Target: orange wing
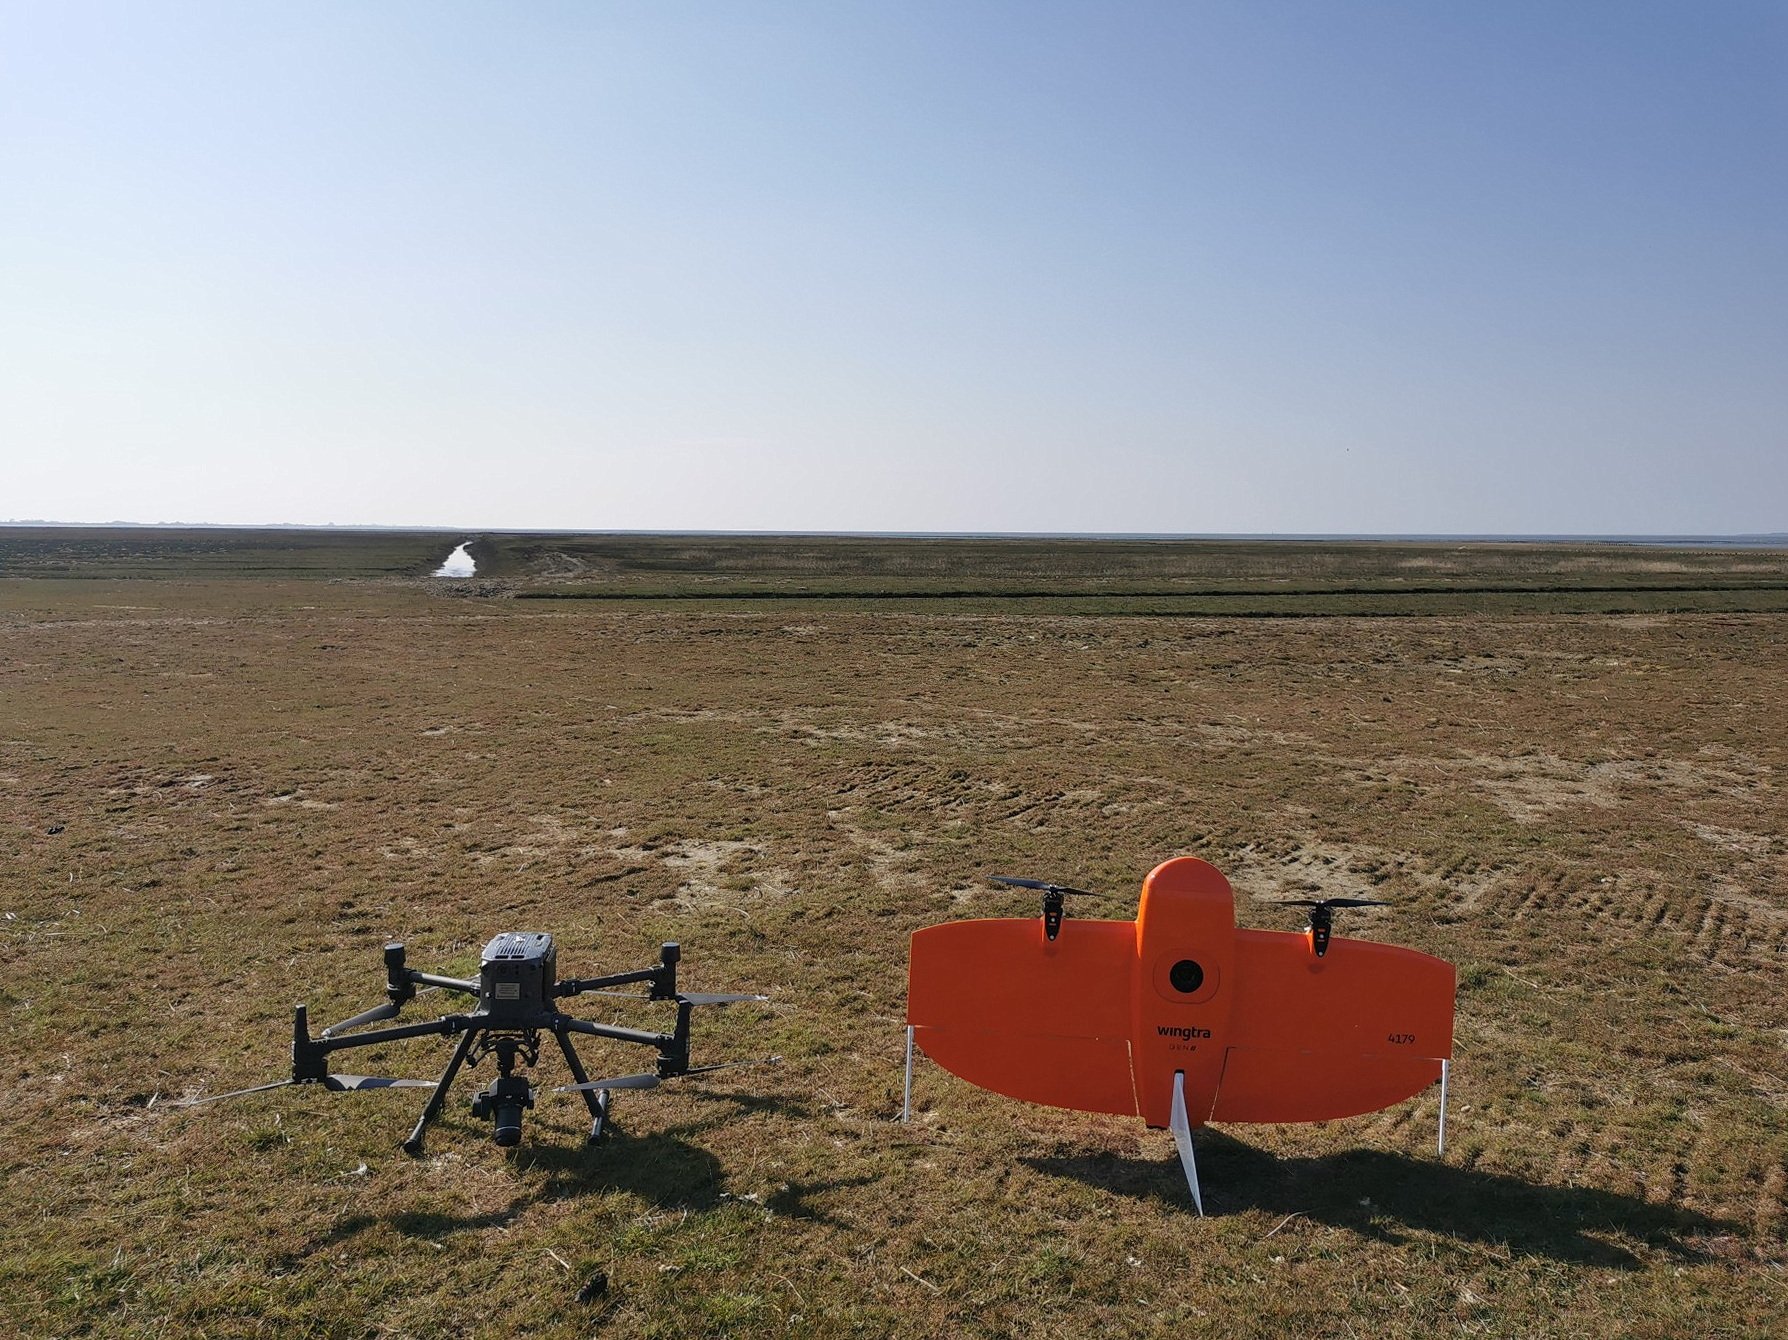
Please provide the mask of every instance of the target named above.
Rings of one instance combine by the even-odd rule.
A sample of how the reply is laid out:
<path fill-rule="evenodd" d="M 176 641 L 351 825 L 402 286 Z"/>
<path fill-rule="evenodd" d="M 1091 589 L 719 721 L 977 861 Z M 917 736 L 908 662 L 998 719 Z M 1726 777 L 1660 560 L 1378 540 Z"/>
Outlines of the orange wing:
<path fill-rule="evenodd" d="M 908 1018 L 917 1044 L 939 1065 L 975 1085 L 1018 1099 L 1055 1106 L 1130 1115 L 1138 1112 L 1130 1058 L 1131 977 L 1136 959 L 1136 928 L 1133 922 L 1074 920 L 1053 944 L 1045 939 L 1040 920 L 995 919 L 948 923 L 915 932 L 910 952 Z"/>
<path fill-rule="evenodd" d="M 1440 1061 L 1451 1056 L 1455 978 L 1452 964 L 1405 948 L 1336 937 L 1325 957 L 1315 958 L 1304 935 L 1244 930 L 1236 932 L 1236 969 L 1227 1053 L 1210 1120 L 1252 1122 L 1293 1122 L 1327 1120 L 1378 1110 L 1415 1095 L 1440 1077 Z"/>

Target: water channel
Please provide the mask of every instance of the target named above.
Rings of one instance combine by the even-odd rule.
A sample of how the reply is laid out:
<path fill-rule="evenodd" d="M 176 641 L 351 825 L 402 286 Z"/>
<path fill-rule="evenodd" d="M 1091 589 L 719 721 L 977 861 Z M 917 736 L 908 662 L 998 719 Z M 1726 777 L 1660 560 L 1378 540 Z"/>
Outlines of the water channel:
<path fill-rule="evenodd" d="M 462 543 L 449 555 L 445 561 L 432 575 L 438 577 L 461 578 L 474 576 L 475 564 L 467 549 L 467 543 Z"/>

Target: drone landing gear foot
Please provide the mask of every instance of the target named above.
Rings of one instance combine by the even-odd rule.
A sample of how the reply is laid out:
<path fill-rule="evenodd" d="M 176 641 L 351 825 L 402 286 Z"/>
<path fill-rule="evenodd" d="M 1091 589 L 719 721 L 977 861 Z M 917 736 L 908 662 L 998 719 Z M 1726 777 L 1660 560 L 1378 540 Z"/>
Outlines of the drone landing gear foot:
<path fill-rule="evenodd" d="M 612 1101 L 612 1092 L 602 1089 L 598 1094 L 598 1105 L 586 1143 L 593 1145 L 603 1140 L 608 1132 L 609 1111 Z"/>
<path fill-rule="evenodd" d="M 1437 1138 L 1437 1158 L 1444 1159 L 1446 1135 L 1447 1102 L 1450 1061 L 1444 1058 L 1440 1061 L 1439 1098 L 1439 1114 Z"/>
<path fill-rule="evenodd" d="M 901 1118 L 902 1123 L 910 1122 L 915 1036 L 915 1028 L 909 1025 L 906 1029 L 905 1073 L 903 1091 L 903 1102 Z"/>

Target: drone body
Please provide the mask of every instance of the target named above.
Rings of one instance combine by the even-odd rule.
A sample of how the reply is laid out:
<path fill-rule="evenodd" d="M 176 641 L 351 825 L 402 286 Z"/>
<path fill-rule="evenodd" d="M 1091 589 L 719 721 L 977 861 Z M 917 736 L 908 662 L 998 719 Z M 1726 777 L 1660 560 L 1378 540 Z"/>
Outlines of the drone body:
<path fill-rule="evenodd" d="M 484 947 L 478 979 L 453 978 L 407 968 L 405 946 L 395 941 L 384 946 L 387 1002 L 310 1036 L 306 1005 L 294 1007 L 291 1078 L 270 1084 L 185 1101 L 185 1106 L 296 1084 L 315 1084 L 336 1093 L 413 1086 L 434 1090 L 403 1149 L 412 1155 L 421 1154 L 424 1128 L 437 1116 L 461 1067 L 494 1057 L 497 1074 L 471 1101 L 473 1116 L 491 1121 L 495 1143 L 507 1147 L 519 1144 L 523 1113 L 534 1106 L 536 1087 L 520 1070 L 537 1064 L 543 1033 L 553 1036 L 576 1082 L 558 1090 L 581 1093 L 592 1118 L 591 1142 L 603 1135 L 614 1090 L 653 1088 L 663 1080 L 756 1062 L 691 1067 L 689 1054 L 692 1010 L 697 1006 L 766 999 L 759 995 L 682 993 L 677 986 L 678 944 L 665 943 L 655 967 L 584 979 L 558 980 L 556 946 L 545 932 L 503 932 Z M 431 1035 L 458 1038 L 444 1073 L 436 1080 L 387 1078 L 329 1073 L 331 1053 Z M 596 1023 L 564 1013 L 555 1002 L 588 993 L 676 1004 L 674 1030 L 664 1033 Z M 659 1051 L 655 1069 L 647 1073 L 591 1081 L 571 1040 L 579 1035 L 651 1047 Z M 367 1025 L 394 1019 L 422 986 L 475 997 L 476 1007 L 429 1021 L 358 1031 Z M 613 987 L 646 984 L 645 994 L 620 993 Z"/>
<path fill-rule="evenodd" d="M 1300 933 L 1237 929 L 1231 888 L 1219 870 L 1196 858 L 1180 857 L 1159 865 L 1145 880 L 1136 921 L 1061 920 L 1047 916 L 1054 885 L 1045 888 L 1045 920 L 998 919 L 949 923 L 920 930 L 912 937 L 908 1003 L 909 1038 L 941 1066 L 969 1082 L 1011 1097 L 1059 1107 L 1140 1116 L 1149 1126 L 1174 1128 L 1195 1198 L 1199 1199 L 1189 1131 L 1210 1122 L 1310 1122 L 1355 1115 L 1402 1102 L 1441 1078 L 1452 1047 L 1454 971 L 1449 963 L 1409 949 L 1329 936 L 1328 909 L 1352 900 L 1313 905 L 1310 927 Z"/>

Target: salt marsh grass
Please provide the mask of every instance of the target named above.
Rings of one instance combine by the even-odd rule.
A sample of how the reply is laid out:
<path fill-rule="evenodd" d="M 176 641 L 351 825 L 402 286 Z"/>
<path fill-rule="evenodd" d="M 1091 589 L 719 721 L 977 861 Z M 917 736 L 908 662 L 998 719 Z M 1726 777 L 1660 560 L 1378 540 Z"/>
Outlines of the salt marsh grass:
<path fill-rule="evenodd" d="M 29 1335 L 1226 1335 L 1766 1335 L 1788 1320 L 1788 867 L 1782 615 L 1764 612 L 1575 614 L 1535 606 L 1411 617 L 1230 618 L 1027 603 L 493 599 L 417 576 L 463 537 L 440 536 L 392 580 L 0 580 L 0 811 L 7 852 L 0 1007 L 9 1049 L 0 1277 L 10 1322 Z M 1107 892 L 1088 914 L 1129 916 L 1145 870 L 1173 853 L 1200 854 L 1230 874 L 1245 925 L 1293 925 L 1266 900 L 1322 889 L 1390 900 L 1342 928 L 1446 956 L 1462 968 L 1449 1156 L 1433 1161 L 1434 1097 L 1344 1123 L 1212 1131 L 1200 1155 L 1210 1220 L 1190 1216 L 1169 1138 L 1126 1121 L 1011 1104 L 921 1064 L 913 1124 L 898 1125 L 906 936 L 944 917 L 1033 911 L 984 875 L 1029 873 Z M 661 939 L 682 942 L 689 986 L 772 994 L 702 1019 L 701 1058 L 783 1053 L 785 1066 L 623 1100 L 614 1141 L 585 1151 L 581 1104 L 547 1096 L 509 1156 L 454 1102 L 422 1161 L 397 1152 L 419 1096 L 286 1091 L 183 1113 L 165 1100 L 280 1075 L 293 1002 L 333 1019 L 378 1000 L 380 944 L 402 937 L 415 964 L 465 972 L 493 932 L 548 928 L 572 971 L 648 964 Z M 444 1052 L 398 1044 L 368 1066 L 425 1075 Z M 587 1305 L 573 1296 L 599 1270 L 610 1288 Z M 538 573 L 478 590 L 533 589 Z"/>

